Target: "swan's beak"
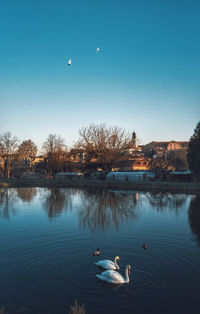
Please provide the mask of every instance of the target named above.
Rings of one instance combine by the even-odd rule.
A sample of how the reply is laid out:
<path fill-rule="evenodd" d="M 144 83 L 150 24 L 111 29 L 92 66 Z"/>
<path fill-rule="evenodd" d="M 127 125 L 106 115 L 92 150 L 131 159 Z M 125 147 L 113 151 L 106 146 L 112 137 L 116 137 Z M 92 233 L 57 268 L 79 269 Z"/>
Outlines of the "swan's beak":
<path fill-rule="evenodd" d="M 129 272 L 129 276 L 131 272 L 129 268 L 128 274 Z"/>
<path fill-rule="evenodd" d="M 120 260 L 120 257 L 117 259 Z"/>

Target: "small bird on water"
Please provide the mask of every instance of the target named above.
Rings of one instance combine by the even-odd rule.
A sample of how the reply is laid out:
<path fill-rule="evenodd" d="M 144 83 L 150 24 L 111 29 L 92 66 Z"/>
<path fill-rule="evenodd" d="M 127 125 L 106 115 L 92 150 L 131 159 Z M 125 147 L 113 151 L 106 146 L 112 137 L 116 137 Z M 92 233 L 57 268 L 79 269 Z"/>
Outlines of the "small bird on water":
<path fill-rule="evenodd" d="M 142 247 L 143 249 L 147 249 L 147 244 L 145 243 L 143 243 Z"/>
<path fill-rule="evenodd" d="M 97 250 L 92 253 L 94 255 L 92 256 L 97 256 L 101 254 L 100 250 L 99 249 L 98 247 Z"/>
<path fill-rule="evenodd" d="M 71 66 L 72 60 L 71 62 L 71 58 L 69 58 L 68 62 L 68 66 Z"/>

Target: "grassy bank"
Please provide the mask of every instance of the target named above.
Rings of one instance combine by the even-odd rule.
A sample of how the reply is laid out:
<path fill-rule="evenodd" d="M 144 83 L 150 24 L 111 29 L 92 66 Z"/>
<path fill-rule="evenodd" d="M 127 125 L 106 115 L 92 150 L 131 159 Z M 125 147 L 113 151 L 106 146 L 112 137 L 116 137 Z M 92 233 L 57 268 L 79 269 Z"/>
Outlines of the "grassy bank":
<path fill-rule="evenodd" d="M 87 187 L 91 187 L 121 190 L 128 190 L 147 191 L 179 193 L 193 194 L 200 195 L 200 182 L 158 182 L 160 181 L 152 182 L 120 182 L 112 181 L 90 180 L 85 179 L 83 180 L 55 179 L 56 180 L 50 179 L 11 179 L 7 180 L 3 179 L 5 180 L 0 180 L 0 188 L 19 187 L 64 187 L 68 188 L 77 187 L 83 188 Z"/>

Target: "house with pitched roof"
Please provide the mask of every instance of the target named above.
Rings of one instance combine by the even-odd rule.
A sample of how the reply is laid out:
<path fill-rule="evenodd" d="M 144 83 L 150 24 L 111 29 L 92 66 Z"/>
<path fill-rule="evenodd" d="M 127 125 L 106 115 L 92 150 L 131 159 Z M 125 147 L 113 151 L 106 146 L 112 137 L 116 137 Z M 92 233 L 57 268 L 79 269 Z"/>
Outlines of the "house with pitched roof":
<path fill-rule="evenodd" d="M 180 150 L 187 151 L 189 142 L 185 141 L 177 141 L 171 140 L 173 141 L 154 141 L 146 145 L 147 149 L 153 152 L 151 153 L 160 157 L 166 157 L 169 152 L 174 151 Z"/>

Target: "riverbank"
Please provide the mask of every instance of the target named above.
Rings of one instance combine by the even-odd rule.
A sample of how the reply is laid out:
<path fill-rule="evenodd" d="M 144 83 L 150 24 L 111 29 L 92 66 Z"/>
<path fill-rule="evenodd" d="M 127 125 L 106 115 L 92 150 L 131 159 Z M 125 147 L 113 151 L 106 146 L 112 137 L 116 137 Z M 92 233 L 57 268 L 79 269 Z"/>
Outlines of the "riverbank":
<path fill-rule="evenodd" d="M 83 188 L 90 187 L 120 190 L 140 191 L 159 192 L 182 193 L 200 195 L 200 182 L 162 182 L 158 181 L 154 182 L 119 182 L 113 181 L 91 180 L 84 179 L 82 180 L 58 179 L 11 179 L 7 180 L 3 178 L 0 182 L 0 188 L 12 188 L 12 187 L 16 188 L 21 187 L 31 187 L 56 188 L 54 187 L 63 188 Z"/>

